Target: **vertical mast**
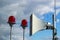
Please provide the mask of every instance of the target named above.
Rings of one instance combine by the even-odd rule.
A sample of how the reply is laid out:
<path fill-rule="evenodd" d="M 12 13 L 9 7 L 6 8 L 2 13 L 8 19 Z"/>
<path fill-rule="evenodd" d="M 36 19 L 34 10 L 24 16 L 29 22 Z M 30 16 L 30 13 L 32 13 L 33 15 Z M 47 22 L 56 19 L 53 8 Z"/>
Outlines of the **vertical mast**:
<path fill-rule="evenodd" d="M 56 0 L 54 0 L 54 24 L 55 26 L 54 27 L 56 28 Z"/>
<path fill-rule="evenodd" d="M 57 40 L 57 34 L 56 23 L 56 0 L 54 0 L 54 10 L 53 21 L 53 28 L 54 26 L 53 31 L 53 40 Z"/>

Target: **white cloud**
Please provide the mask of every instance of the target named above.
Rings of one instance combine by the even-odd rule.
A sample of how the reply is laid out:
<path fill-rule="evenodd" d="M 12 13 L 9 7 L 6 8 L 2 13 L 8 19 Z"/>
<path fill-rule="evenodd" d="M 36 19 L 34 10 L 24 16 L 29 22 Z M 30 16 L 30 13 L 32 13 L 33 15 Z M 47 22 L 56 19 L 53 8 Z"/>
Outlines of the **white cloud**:
<path fill-rule="evenodd" d="M 60 22 L 60 19 L 57 19 L 57 23 Z"/>
<path fill-rule="evenodd" d="M 12 29 L 12 40 L 22 40 L 23 38 L 23 31 L 22 27 L 19 27 L 19 25 L 14 25 Z M 2 24 L 0 28 L 0 39 L 7 40 L 10 38 L 10 29 L 9 25 L 5 24 L 4 25 Z M 25 31 L 25 40 L 28 40 L 29 39 L 29 34 L 28 34 L 29 30 L 27 27 Z M 28 36 L 27 38 L 26 36 L 27 34 Z"/>
<path fill-rule="evenodd" d="M 53 8 L 54 7 L 54 1 L 53 0 L 3 0 L 3 2 L 2 3 L 7 3 L 8 5 L 6 5 L 4 4 L 4 6 L 0 8 L 0 15 L 2 19 L 1 20 L 3 21 L 0 23 L 1 24 L 0 26 L 2 26 L 0 27 L 0 31 L 1 33 L 0 34 L 1 36 L 0 37 L 2 37 L 2 39 L 5 39 L 8 40 L 9 39 L 9 26 L 7 27 L 7 25 L 3 25 L 3 24 L 1 24 L 2 23 L 5 21 L 6 24 L 8 18 L 10 15 L 12 15 L 16 17 L 16 21 L 20 22 L 20 21 L 25 18 L 25 19 L 28 19 L 28 21 L 31 14 L 34 12 L 35 14 L 38 14 L 40 16 L 40 15 L 43 15 L 51 11 L 51 12 L 54 12 L 54 8 Z M 22 40 L 22 28 L 21 27 L 20 28 L 19 27 L 17 27 L 17 25 L 15 25 L 15 27 L 13 27 L 13 40 L 15 39 L 15 40 Z M 28 34 L 29 35 L 29 29 L 28 28 L 25 30 L 26 31 L 26 36 Z M 60 7 L 59 5 L 60 3 L 59 2 L 57 2 L 57 7 Z M 59 13 L 60 9 L 57 9 L 57 14 Z M 28 40 L 29 39 L 29 36 L 26 37 L 26 40 Z M 41 16 L 41 19 L 43 19 L 45 17 Z M 4 36 L 8 34 L 8 36 Z M 59 22 L 59 20 L 56 21 Z M 17 37 L 14 37 L 14 35 Z M 40 2 L 42 2 L 40 3 Z M 6 34 L 6 33 L 8 33 Z M 19 24 L 20 25 L 20 24 Z M 7 27 L 7 28 L 6 27 Z M 5 34 L 4 33 L 5 33 Z"/>
<path fill-rule="evenodd" d="M 48 3 L 52 1 L 50 0 L 31 0 L 35 2 L 46 3 L 47 2 Z"/>
<path fill-rule="evenodd" d="M 56 7 L 60 7 L 60 4 L 59 6 L 60 2 L 56 2 Z"/>
<path fill-rule="evenodd" d="M 30 15 L 33 11 L 36 11 L 37 13 L 42 14 L 42 15 L 52 10 L 51 8 L 43 4 L 42 2 L 42 5 L 39 6 L 38 4 L 40 3 L 37 3 L 37 2 L 33 2 L 33 1 L 36 1 L 36 0 L 32 0 L 30 1 L 30 0 L 17 0 L 18 2 L 15 3 L 12 3 L 1 8 L 0 13 L 4 14 L 4 15 L 6 15 L 6 17 L 9 17 L 10 15 L 16 16 L 19 20 L 23 18 L 26 18 L 26 19 L 29 18 Z M 46 3 L 46 2 L 52 2 L 49 0 L 48 1 L 46 0 L 44 1 L 42 0 L 42 1 L 41 0 L 37 0 L 37 1 L 44 2 Z M 38 5 L 39 7 L 36 7 Z M 47 3 L 48 5 L 49 3 Z M 34 7 L 33 5 L 35 5 Z M 44 5 L 43 7 L 42 5 Z M 40 6 L 42 7 L 40 8 Z M 10 1 L 13 1 L 13 0 Z M 6 1 L 9 2 L 9 1 Z M 36 8 L 36 10 L 35 9 Z M 27 12 L 25 13 L 25 12 Z M 26 14 L 26 13 L 28 13 Z M 27 15 L 25 16 L 25 15 Z M 6 18 L 5 19 L 6 20 Z M 36 4 L 36 5 L 35 4 Z M 19 18 L 20 17 L 20 18 Z"/>
<path fill-rule="evenodd" d="M 34 9 L 34 12 L 40 14 L 41 15 L 45 14 L 49 12 L 53 12 L 53 9 L 47 6 L 44 5 L 40 6 L 42 5 L 38 6 Z"/>
<path fill-rule="evenodd" d="M 58 15 L 60 11 L 60 9 L 56 10 L 56 15 Z"/>

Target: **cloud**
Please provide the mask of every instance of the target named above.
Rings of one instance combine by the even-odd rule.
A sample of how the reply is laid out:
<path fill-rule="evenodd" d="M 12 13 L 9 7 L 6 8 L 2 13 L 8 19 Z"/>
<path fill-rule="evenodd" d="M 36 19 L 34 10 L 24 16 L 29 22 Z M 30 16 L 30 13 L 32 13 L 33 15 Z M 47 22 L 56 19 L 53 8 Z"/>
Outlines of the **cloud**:
<path fill-rule="evenodd" d="M 41 16 L 50 12 L 54 12 L 54 7 L 53 9 L 54 5 L 53 6 L 54 2 L 53 0 L 0 0 L 0 25 L 1 23 L 0 32 L 1 32 L 0 35 L 1 35 L 0 38 L 2 40 L 8 40 L 9 38 L 9 26 L 8 25 L 3 25 L 3 23 L 6 24 L 7 20 L 8 22 L 8 17 L 12 15 L 16 17 L 16 20 L 18 23 L 21 23 L 22 18 L 23 19 L 27 19 L 29 21 L 30 16 L 33 12 L 34 13 L 41 17 L 42 20 L 44 17 L 45 16 Z M 22 28 L 21 27 L 17 27 L 17 25 L 15 25 L 15 28 L 14 26 L 12 32 L 13 30 L 13 38 L 12 36 L 13 40 L 22 40 Z M 30 39 L 31 40 L 29 36 L 29 28 L 28 28 L 24 31 L 26 31 L 26 35 L 28 34 L 28 36 L 26 36 L 26 39 L 26 40 Z M 57 3 L 57 14 L 58 14 L 60 10 L 59 7 L 60 7 L 59 4 L 60 4 L 58 0 Z M 58 20 L 57 20 L 58 22 L 60 21 Z M 19 24 L 19 25 L 20 25 L 21 24 Z M 8 26 L 8 27 L 7 28 L 7 26 Z"/>
<path fill-rule="evenodd" d="M 5 6 L 9 5 L 14 3 L 19 2 L 19 0 L 0 0 L 0 6 L 1 8 Z M 20 1 L 21 1 L 21 0 Z"/>
<path fill-rule="evenodd" d="M 6 40 L 10 39 L 10 26 L 6 24 L 2 24 L 0 28 L 0 40 Z M 12 29 L 12 40 L 22 40 L 23 38 L 23 31 L 22 27 L 19 27 L 19 25 L 14 25 Z M 29 39 L 29 34 L 28 33 L 29 31 L 27 27 L 25 31 L 26 33 L 25 34 L 25 40 L 28 40 Z M 26 37 L 27 34 L 28 36 Z"/>
<path fill-rule="evenodd" d="M 5 21 L 5 17 L 4 19 L 1 13 L 0 16 L 0 25 L 3 23 L 4 24 L 6 20 Z"/>
<path fill-rule="evenodd" d="M 9 16 L 12 15 L 15 16 L 17 20 L 22 20 L 24 17 L 25 19 L 29 19 L 30 15 L 34 12 L 36 12 L 36 15 L 38 13 L 43 15 L 43 14 L 46 14 L 48 12 L 52 10 L 50 7 L 49 8 L 47 4 L 49 4 L 51 2 L 51 0 L 45 0 L 45 1 L 42 0 L 37 0 L 37 1 L 36 0 L 23 0 L 21 1 L 21 0 L 17 0 L 17 1 L 16 0 L 4 0 L 0 2 L 2 2 L 5 3 L 6 2 L 6 4 L 9 4 L 9 5 L 6 5 L 4 4 L 5 6 L 4 6 L 2 8 L 0 8 L 1 9 L 0 12 L 2 15 L 6 15 L 5 20 L 8 19 Z M 2 3 L 1 4 L 0 6 L 2 5 Z M 35 10 L 36 7 L 36 10 Z M 42 2 L 40 3 L 40 2 Z M 44 2 L 46 2 L 44 3 Z M 47 3 L 45 4 L 45 3 Z M 43 6 L 43 5 L 45 5 Z M 46 5 L 47 5 L 47 6 Z M 40 6 L 41 6 L 41 7 Z"/>
<path fill-rule="evenodd" d="M 60 19 L 57 19 L 57 23 L 59 23 L 60 21 Z"/>
<path fill-rule="evenodd" d="M 42 15 L 47 14 L 49 12 L 53 12 L 53 9 L 48 7 L 49 6 L 37 6 L 35 10 L 34 8 L 35 11 L 34 12 L 39 14 Z"/>

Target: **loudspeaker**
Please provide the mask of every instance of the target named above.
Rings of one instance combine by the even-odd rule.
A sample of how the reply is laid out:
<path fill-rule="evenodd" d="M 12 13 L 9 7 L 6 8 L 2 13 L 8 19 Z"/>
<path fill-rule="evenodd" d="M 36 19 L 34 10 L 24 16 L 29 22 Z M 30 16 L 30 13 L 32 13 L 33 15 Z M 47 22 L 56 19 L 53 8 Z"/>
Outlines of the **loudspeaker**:
<path fill-rule="evenodd" d="M 31 14 L 30 19 L 30 36 L 34 34 L 39 31 L 41 31 L 45 29 L 46 29 L 46 27 L 47 23 L 42 20 L 41 20 L 38 18 L 33 14 Z"/>

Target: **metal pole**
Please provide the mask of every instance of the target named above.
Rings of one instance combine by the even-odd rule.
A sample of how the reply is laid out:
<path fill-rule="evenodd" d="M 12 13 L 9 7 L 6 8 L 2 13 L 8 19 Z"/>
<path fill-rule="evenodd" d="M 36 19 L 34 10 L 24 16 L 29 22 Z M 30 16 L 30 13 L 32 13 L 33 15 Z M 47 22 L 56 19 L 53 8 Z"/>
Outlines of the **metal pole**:
<path fill-rule="evenodd" d="M 10 40 L 11 40 L 12 36 L 12 27 L 10 27 Z"/>
<path fill-rule="evenodd" d="M 23 29 L 23 40 L 24 40 L 25 36 L 24 38 L 25 34 L 24 36 L 25 32 L 25 29 Z"/>
<path fill-rule="evenodd" d="M 53 39 L 51 40 L 56 40 L 57 31 L 56 26 L 56 0 L 54 0 L 54 10 L 53 21 Z"/>
<path fill-rule="evenodd" d="M 53 39 L 51 40 L 54 40 L 54 14 L 53 17 Z"/>
<path fill-rule="evenodd" d="M 53 39 L 51 40 L 56 40 L 56 36 L 57 38 L 56 34 L 57 35 L 56 23 L 54 16 L 53 14 Z"/>
<path fill-rule="evenodd" d="M 56 29 L 56 0 L 54 0 L 54 26 Z"/>
<path fill-rule="evenodd" d="M 56 0 L 54 0 L 54 11 L 55 9 L 54 13 L 55 11 L 54 16 L 54 28 L 55 26 L 54 33 L 54 40 L 59 40 L 57 38 L 57 34 L 56 23 Z"/>
<path fill-rule="evenodd" d="M 54 23 L 56 29 L 56 0 L 54 0 Z"/>

